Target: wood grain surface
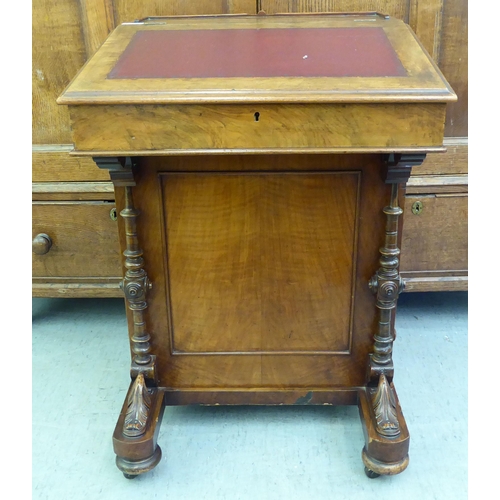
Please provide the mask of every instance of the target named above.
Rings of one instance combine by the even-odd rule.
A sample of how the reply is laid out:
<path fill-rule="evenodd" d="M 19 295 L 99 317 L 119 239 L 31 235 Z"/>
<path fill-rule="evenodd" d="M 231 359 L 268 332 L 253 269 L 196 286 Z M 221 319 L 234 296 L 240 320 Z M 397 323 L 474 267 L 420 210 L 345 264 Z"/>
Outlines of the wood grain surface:
<path fill-rule="evenodd" d="M 71 182 L 67 183 L 63 182 L 43 183 L 32 183 L 32 200 L 42 201 L 45 200 L 72 201 L 79 200 L 83 201 L 88 200 L 105 200 L 113 202 L 114 198 L 114 193 L 113 184 L 109 182 Z"/>
<path fill-rule="evenodd" d="M 438 103 L 404 104 L 329 104 L 268 104 L 172 105 L 168 106 L 148 105 L 71 106 L 74 138 L 77 152 L 108 151 L 121 151 L 190 150 L 305 149 L 309 148 L 338 149 L 362 148 L 380 151 L 396 148 L 429 148 L 442 146 L 442 142 L 446 105 Z M 255 115 L 258 111 L 258 122 Z"/>
<path fill-rule="evenodd" d="M 85 62 L 85 46 L 80 27 L 80 13 L 78 3 L 70 0 L 35 0 L 33 4 L 32 37 L 32 76 L 33 100 L 32 139 L 34 144 L 66 144 L 72 142 L 68 108 L 56 105 L 56 99 Z"/>
<path fill-rule="evenodd" d="M 432 194 L 408 195 L 405 201 L 405 227 L 403 235 L 401 263 L 401 271 L 421 271 L 432 272 L 436 271 L 445 272 L 458 271 L 463 273 L 468 267 L 468 200 L 467 195 L 452 194 L 440 196 Z M 411 210 L 412 206 L 415 201 L 421 201 L 423 208 L 419 215 L 414 215 Z"/>
<path fill-rule="evenodd" d="M 445 132 L 446 136 L 464 137 L 468 135 L 468 3 L 463 0 L 446 0 L 444 4 L 440 50 L 438 63 L 443 73 L 454 89 L 458 96 L 457 102 L 450 105 L 447 114 L 447 119 Z"/>
<path fill-rule="evenodd" d="M 173 350 L 178 353 L 348 351 L 351 337 L 352 282 L 356 244 L 356 211 L 358 203 L 359 172 L 336 172 L 311 174 L 165 174 L 161 176 L 170 283 Z M 226 335 L 212 335 L 224 331 Z"/>
<path fill-rule="evenodd" d="M 74 145 L 34 145 L 32 151 L 32 182 L 36 183 L 51 182 L 78 182 L 109 181 L 109 173 L 98 168 L 91 158 L 71 156 L 70 153 L 74 149 Z"/>
<path fill-rule="evenodd" d="M 431 175 L 463 175 L 468 173 L 468 142 L 467 138 L 445 138 L 443 145 L 447 148 L 446 153 L 432 153 L 428 154 L 423 164 L 412 171 L 412 176 L 417 177 Z"/>
<path fill-rule="evenodd" d="M 110 211 L 115 205 L 98 201 L 92 202 L 34 202 L 32 210 L 32 225 L 33 237 L 40 233 L 47 233 L 52 240 L 52 246 L 48 253 L 42 256 L 33 254 L 32 273 L 34 277 L 116 277 L 122 274 L 120 262 L 117 228 L 117 222 L 110 219 Z"/>
<path fill-rule="evenodd" d="M 115 14 L 115 21 L 117 25 L 126 22 L 132 22 L 137 19 L 140 19 L 152 16 L 206 15 L 221 14 L 256 14 L 256 0 L 145 0 L 112 0 Z"/>
<path fill-rule="evenodd" d="M 259 10 L 262 10 L 268 14 L 287 13 L 330 12 L 363 12 L 376 11 L 408 21 L 409 9 L 408 1 L 404 0 L 258 0 Z"/>
<path fill-rule="evenodd" d="M 114 9 L 114 0 L 79 0 L 81 16 L 81 27 L 85 43 L 87 59 L 92 56 L 104 41 L 110 32 L 116 27 L 116 23 Z"/>
<path fill-rule="evenodd" d="M 32 284 L 32 296 L 39 298 L 123 298 L 123 293 L 120 286 L 121 276 L 115 276 L 110 283 L 99 277 L 89 277 L 85 280 L 80 277 L 72 277 L 70 282 L 65 282 L 59 279 L 49 278 L 40 278 L 34 277 Z"/>
<path fill-rule="evenodd" d="M 337 388 L 363 385 L 366 375 L 365 368 L 376 321 L 374 298 L 367 284 L 377 265 L 385 224 L 384 212 L 373 208 L 390 197 L 389 187 L 380 182 L 383 168 L 377 155 L 259 155 L 222 157 L 150 157 L 141 159 L 140 181 L 134 189 L 134 198 L 141 213 L 138 218 L 138 235 L 144 250 L 145 268 L 153 285 L 145 314 L 151 337 L 152 352 L 157 356 L 160 384 L 171 388 L 197 390 L 268 388 Z M 325 341 L 327 349 L 344 349 L 348 333 L 345 321 L 351 321 L 351 344 L 347 351 L 317 351 Z M 258 257 L 262 272 L 250 267 Z M 354 222 L 354 226 L 342 236 L 339 231 Z M 262 347 L 269 350 L 263 353 L 247 352 Z M 356 234 L 358 242 L 354 251 L 352 240 Z M 298 348 L 310 349 L 303 353 L 293 352 Z M 117 198 L 119 210 L 124 200 Z M 354 263 L 352 251 L 359 255 Z"/>

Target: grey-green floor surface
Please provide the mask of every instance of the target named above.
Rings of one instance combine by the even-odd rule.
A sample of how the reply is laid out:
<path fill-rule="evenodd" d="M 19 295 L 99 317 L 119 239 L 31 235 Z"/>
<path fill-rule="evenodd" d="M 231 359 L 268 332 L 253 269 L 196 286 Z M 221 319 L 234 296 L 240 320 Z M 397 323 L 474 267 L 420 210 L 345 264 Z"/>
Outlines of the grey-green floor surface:
<path fill-rule="evenodd" d="M 395 383 L 411 436 L 409 468 L 401 475 L 367 479 L 360 456 L 364 441 L 357 407 L 166 407 L 158 440 L 163 452 L 163 459 L 154 470 L 133 480 L 126 480 L 115 466 L 111 437 L 128 385 L 129 354 L 123 301 L 118 299 L 33 299 L 32 472 L 32 490 L 34 500 L 153 499 L 191 500 L 214 499 L 274 499 L 346 499 L 459 500 L 467 498 L 467 293 L 403 294 L 400 299 L 396 326 L 398 337 L 394 348 Z"/>

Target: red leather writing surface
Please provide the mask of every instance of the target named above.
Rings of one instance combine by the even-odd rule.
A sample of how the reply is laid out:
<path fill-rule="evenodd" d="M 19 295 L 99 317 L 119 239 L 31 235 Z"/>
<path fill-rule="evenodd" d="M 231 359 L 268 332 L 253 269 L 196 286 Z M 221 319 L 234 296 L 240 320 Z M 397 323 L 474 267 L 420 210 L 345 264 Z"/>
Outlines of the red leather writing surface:
<path fill-rule="evenodd" d="M 406 72 L 381 27 L 363 28 L 302 28 L 184 30 L 140 31 L 136 33 L 108 76 L 112 79 L 165 78 L 263 77 L 365 77 L 406 76 Z"/>

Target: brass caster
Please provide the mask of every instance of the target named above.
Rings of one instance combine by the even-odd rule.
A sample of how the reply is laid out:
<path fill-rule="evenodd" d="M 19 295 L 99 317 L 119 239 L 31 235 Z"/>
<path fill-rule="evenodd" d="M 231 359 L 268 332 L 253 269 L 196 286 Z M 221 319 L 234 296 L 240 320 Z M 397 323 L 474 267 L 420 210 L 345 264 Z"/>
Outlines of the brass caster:
<path fill-rule="evenodd" d="M 377 478 L 381 475 L 377 473 L 370 469 L 365 466 L 364 470 L 367 477 L 371 479 Z"/>

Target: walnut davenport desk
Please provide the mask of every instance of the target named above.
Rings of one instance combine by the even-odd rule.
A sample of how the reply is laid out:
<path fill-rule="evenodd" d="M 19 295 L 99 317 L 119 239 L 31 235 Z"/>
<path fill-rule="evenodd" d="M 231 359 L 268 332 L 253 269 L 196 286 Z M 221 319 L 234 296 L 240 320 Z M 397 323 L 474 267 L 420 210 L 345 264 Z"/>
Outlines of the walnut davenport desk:
<path fill-rule="evenodd" d="M 131 383 L 112 438 L 119 468 L 129 479 L 154 468 L 162 457 L 157 437 L 165 405 L 302 404 L 358 405 L 366 443 L 361 455 L 368 477 L 402 472 L 408 465 L 409 435 L 394 386 L 392 354 L 397 297 L 405 286 L 398 272 L 403 194 L 411 169 L 421 163 L 428 152 L 442 151 L 446 104 L 457 97 L 406 23 L 377 13 L 348 14 L 155 18 L 119 25 L 57 100 L 70 108 L 76 154 L 92 156 L 99 167 L 109 169 L 120 214 L 120 230 L 131 354 Z"/>

